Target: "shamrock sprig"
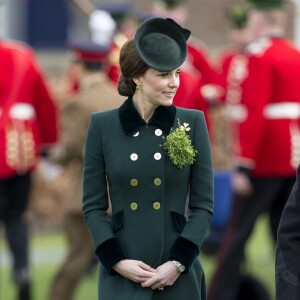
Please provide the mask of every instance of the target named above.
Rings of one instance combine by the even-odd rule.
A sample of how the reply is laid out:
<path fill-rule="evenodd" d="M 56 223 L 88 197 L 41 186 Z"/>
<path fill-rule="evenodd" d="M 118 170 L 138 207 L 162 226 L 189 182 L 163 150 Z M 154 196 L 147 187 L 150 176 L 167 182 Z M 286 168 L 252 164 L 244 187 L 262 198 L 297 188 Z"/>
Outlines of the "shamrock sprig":
<path fill-rule="evenodd" d="M 192 165 L 196 159 L 197 151 L 192 144 L 187 132 L 191 130 L 188 123 L 181 124 L 180 120 L 178 118 L 178 128 L 174 129 L 172 128 L 169 135 L 163 137 L 164 143 L 162 146 L 170 158 L 174 165 L 181 169 L 188 165 Z"/>

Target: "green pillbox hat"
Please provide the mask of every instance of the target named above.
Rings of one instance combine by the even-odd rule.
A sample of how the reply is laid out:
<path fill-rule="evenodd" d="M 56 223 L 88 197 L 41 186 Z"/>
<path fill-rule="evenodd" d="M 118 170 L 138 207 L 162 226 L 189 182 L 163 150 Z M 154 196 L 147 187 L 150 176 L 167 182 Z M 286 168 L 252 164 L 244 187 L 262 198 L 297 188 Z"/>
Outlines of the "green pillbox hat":
<path fill-rule="evenodd" d="M 188 29 L 183 28 L 173 20 L 169 18 L 160 18 L 154 17 L 143 22 L 137 29 L 134 40 L 136 48 L 141 58 L 145 64 L 152 68 L 162 71 L 170 71 L 175 69 L 182 65 L 186 58 L 187 54 L 187 44 L 186 42 L 191 33 Z"/>

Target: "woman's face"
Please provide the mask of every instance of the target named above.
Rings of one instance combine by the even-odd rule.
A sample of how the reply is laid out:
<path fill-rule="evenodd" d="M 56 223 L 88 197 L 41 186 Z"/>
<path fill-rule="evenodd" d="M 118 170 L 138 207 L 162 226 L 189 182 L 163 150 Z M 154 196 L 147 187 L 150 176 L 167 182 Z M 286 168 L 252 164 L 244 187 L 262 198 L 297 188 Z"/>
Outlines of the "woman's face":
<path fill-rule="evenodd" d="M 168 106 L 172 105 L 174 97 L 179 86 L 180 81 L 179 77 L 180 73 L 180 68 L 171 71 L 165 72 L 159 71 L 151 68 L 146 71 L 144 75 L 139 78 L 138 87 L 144 101 L 147 101 L 150 105 L 157 106 Z"/>

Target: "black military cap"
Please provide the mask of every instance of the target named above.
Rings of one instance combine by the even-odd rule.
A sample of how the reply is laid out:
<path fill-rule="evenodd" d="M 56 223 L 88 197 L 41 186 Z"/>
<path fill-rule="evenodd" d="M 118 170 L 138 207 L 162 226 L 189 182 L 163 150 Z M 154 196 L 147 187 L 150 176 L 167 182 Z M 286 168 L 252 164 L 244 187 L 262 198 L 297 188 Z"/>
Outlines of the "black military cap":
<path fill-rule="evenodd" d="M 136 48 L 141 58 L 145 64 L 152 68 L 162 71 L 168 71 L 173 70 L 182 65 L 186 58 L 187 54 L 187 44 L 186 42 L 191 33 L 188 29 L 183 28 L 173 20 L 169 18 L 162 18 L 154 17 L 143 22 L 137 29 L 134 40 Z"/>
<path fill-rule="evenodd" d="M 226 12 L 226 16 L 230 23 L 233 28 L 240 29 L 244 28 L 246 24 L 247 20 L 247 12 L 246 7 L 243 6 L 238 4 L 235 4 L 228 8 Z"/>
<path fill-rule="evenodd" d="M 284 6 L 285 2 L 285 0 L 248 0 L 251 6 L 251 7 L 258 8 L 280 8 Z"/>

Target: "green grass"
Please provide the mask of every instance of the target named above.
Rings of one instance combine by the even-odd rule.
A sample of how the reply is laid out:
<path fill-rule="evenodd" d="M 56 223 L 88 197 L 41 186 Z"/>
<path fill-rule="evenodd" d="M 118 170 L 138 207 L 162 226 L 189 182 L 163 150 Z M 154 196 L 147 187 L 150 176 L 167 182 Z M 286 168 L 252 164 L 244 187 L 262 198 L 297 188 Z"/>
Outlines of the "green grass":
<path fill-rule="evenodd" d="M 274 246 L 268 228 L 268 219 L 262 216 L 258 221 L 250 240 L 247 245 L 246 251 L 247 271 L 260 278 L 263 284 L 268 288 L 270 293 L 275 299 L 274 292 Z M 53 277 L 59 266 L 58 262 L 51 263 L 35 264 L 31 266 L 34 284 L 33 289 L 34 300 L 47 300 L 48 291 Z M 37 250 L 59 249 L 62 254 L 65 249 L 66 243 L 63 234 L 57 230 L 50 232 L 44 232 L 41 234 L 34 234 L 31 243 L 31 250 Z M 83 300 L 88 299 L 90 300 L 97 299 L 97 269 L 91 277 L 85 277 L 80 284 L 77 290 L 75 300 Z M 10 279 L 11 275 L 9 266 L 3 267 L 0 261 L 0 300 L 15 300 L 15 293 L 14 286 Z M 201 259 L 206 273 L 208 283 L 214 270 L 215 262 L 214 257 L 201 255 Z M 5 243 L 0 237 L 0 251 L 3 251 L 7 248 Z"/>

